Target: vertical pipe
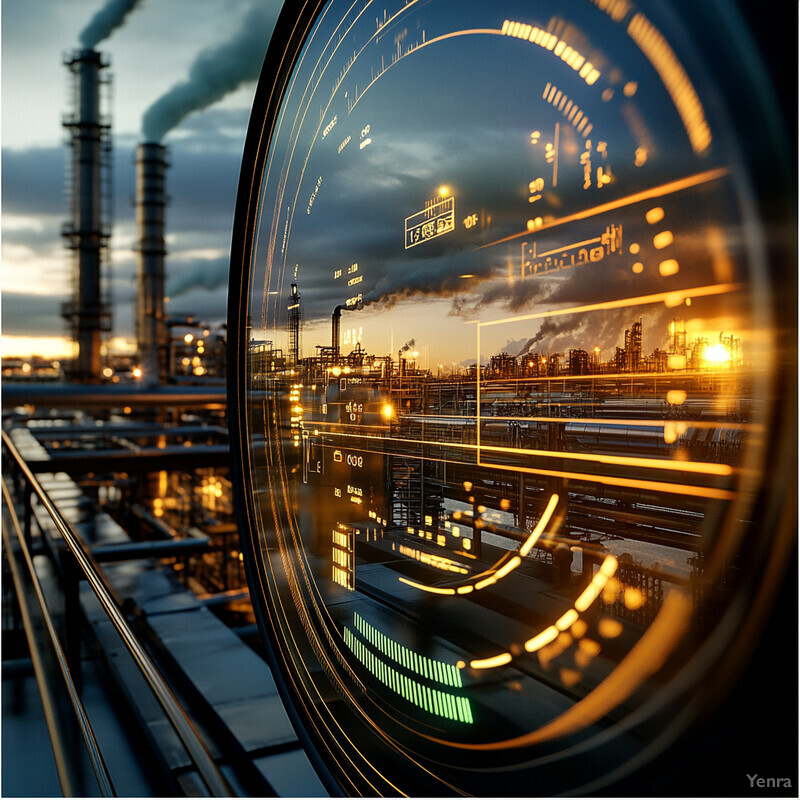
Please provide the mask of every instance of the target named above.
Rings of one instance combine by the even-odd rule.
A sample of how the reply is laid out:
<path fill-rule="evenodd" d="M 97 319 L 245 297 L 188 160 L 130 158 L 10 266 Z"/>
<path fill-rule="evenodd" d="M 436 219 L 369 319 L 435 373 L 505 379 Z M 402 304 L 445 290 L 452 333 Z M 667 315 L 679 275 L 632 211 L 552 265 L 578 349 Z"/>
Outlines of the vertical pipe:
<path fill-rule="evenodd" d="M 334 361 L 338 361 L 340 353 L 340 335 L 341 313 L 343 309 L 343 306 L 339 305 L 335 307 L 332 316 L 332 348 Z"/>
<path fill-rule="evenodd" d="M 165 147 L 157 143 L 143 143 L 136 148 L 136 201 L 137 225 L 139 233 L 137 267 L 137 304 L 136 327 L 140 363 L 145 383 L 152 385 L 166 381 L 167 361 L 167 341 L 164 311 L 164 263 L 166 252 L 164 234 L 164 212 L 165 204 L 164 177 L 167 164 Z"/>
<path fill-rule="evenodd" d="M 300 296 L 296 282 L 292 282 L 291 293 L 289 300 L 288 310 L 289 332 L 289 356 L 291 364 L 295 365 L 299 362 L 300 356 L 300 325 L 301 319 Z"/>
<path fill-rule="evenodd" d="M 76 268 L 75 296 L 64 315 L 72 322 L 72 333 L 78 348 L 78 354 L 73 371 L 76 381 L 92 383 L 100 381 L 101 365 L 101 336 L 104 313 L 101 290 L 101 267 L 105 235 L 102 222 L 101 201 L 101 157 L 104 132 L 100 111 L 100 69 L 106 66 L 98 52 L 90 49 L 76 52 L 67 64 L 75 78 L 77 90 L 76 105 L 72 117 L 65 121 L 65 127 L 71 128 L 73 173 L 71 222 L 66 233 L 75 252 Z"/>

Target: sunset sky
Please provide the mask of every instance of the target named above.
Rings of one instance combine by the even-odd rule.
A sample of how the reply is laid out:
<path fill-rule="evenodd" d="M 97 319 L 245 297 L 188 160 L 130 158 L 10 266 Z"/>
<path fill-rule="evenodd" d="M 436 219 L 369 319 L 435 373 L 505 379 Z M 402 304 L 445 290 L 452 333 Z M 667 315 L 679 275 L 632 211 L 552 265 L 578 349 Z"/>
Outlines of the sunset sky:
<path fill-rule="evenodd" d="M 726 238 L 724 258 L 742 256 L 726 189 L 720 191 L 725 203 L 698 194 L 695 207 L 677 196 L 666 211 L 682 267 L 680 274 L 660 281 L 655 251 L 647 259 L 627 252 L 630 243 L 651 251 L 644 207 L 601 221 L 624 225 L 625 249 L 601 269 L 584 268 L 510 286 L 506 278 L 523 240 L 515 239 L 506 249 L 474 250 L 474 246 L 523 230 L 534 213 L 556 215 L 730 163 L 725 119 L 711 103 L 706 108 L 716 138 L 701 158 L 687 158 L 688 140 L 660 80 L 623 33 L 620 48 L 603 56 L 620 64 L 589 87 L 546 50 L 502 36 L 463 40 L 470 49 L 465 59 L 448 45 L 420 51 L 380 81 L 348 121 L 346 85 L 334 92 L 328 125 L 338 109 L 340 122 L 323 146 L 313 145 L 317 120 L 303 132 L 310 157 L 308 172 L 298 180 L 298 218 L 284 268 L 297 272 L 304 303 L 306 355 L 328 340 L 332 307 L 346 299 L 331 270 L 359 261 L 366 300 L 374 305 L 359 316 L 367 347 L 377 353 L 388 353 L 413 337 L 440 345 L 424 366 L 462 359 L 465 340 L 474 358 L 472 327 L 466 340 L 461 333 L 479 307 L 484 320 L 661 291 L 728 279 L 714 250 Z M 257 75 L 280 4 L 279 0 L 13 0 L 2 7 L 2 354 L 64 356 L 70 351 L 59 305 L 70 297 L 71 262 L 60 232 L 70 213 L 64 186 L 68 163 L 62 117 L 71 111 L 64 57 L 79 46 L 82 33 L 102 8 L 128 6 L 127 17 L 96 46 L 111 61 L 112 117 L 114 214 L 107 285 L 113 309 L 112 350 L 132 349 L 135 287 L 134 151 L 144 127 L 168 146 L 166 291 L 169 315 L 193 314 L 208 325 L 225 320 L 231 228 L 242 150 L 255 84 L 251 78 L 220 100 L 198 99 L 202 109 L 184 116 L 159 115 L 180 84 L 194 84 L 228 64 Z M 532 131 L 567 122 L 543 100 L 542 89 L 559 80 L 594 120 L 595 159 L 601 138 L 608 139 L 614 182 L 585 195 L 577 149 L 561 169 L 561 180 L 537 206 L 528 206 L 529 180 L 552 169 L 544 161 L 544 140 L 531 144 Z M 443 183 L 449 185 L 456 202 L 457 231 L 413 250 L 402 250 L 403 218 L 420 211 Z M 605 317 L 602 330 L 585 319 L 541 343 L 545 351 L 600 346 L 608 358 L 639 310 Z M 736 304 L 722 309 L 708 299 L 684 311 L 692 335 L 748 334 Z M 399 25 L 362 58 L 362 89 L 379 59 L 412 41 Z M 540 321 L 512 329 L 498 328 L 485 357 L 507 345 L 513 353 L 540 330 Z M 561 25 L 576 23 L 588 43 L 599 33 L 585 3 L 564 2 Z M 591 222 L 538 237 L 540 252 L 598 234 Z M 634 119 L 647 121 L 654 144 L 645 165 L 634 165 Z M 646 320 L 645 351 L 664 345 L 670 308 Z M 445 2 L 440 22 L 426 3 L 421 25 L 466 25 L 466 11 L 447 15 Z M 491 231 L 463 227 L 470 215 L 495 214 Z M 499 28 L 503 23 L 484 5 L 477 26 Z M 373 124 L 366 150 L 357 141 L 366 124 Z M 690 40 L 678 34 L 672 44 L 691 50 Z M 583 147 L 587 138 L 572 131 L 573 147 Z M 340 149 L 350 128 L 355 139 L 348 149 Z M 414 104 L 406 104 L 405 88 L 414 86 Z M 285 285 L 276 300 L 285 314 Z M 342 325 L 356 326 L 355 315 L 346 315 Z M 469 93 L 460 83 L 469 68 Z M 325 175 L 318 197 L 313 184 Z M 532 7 L 520 2 L 521 16 Z"/>
<path fill-rule="evenodd" d="M 681 113 L 662 76 L 625 27 L 584 0 L 562 0 L 556 5 L 520 1 L 503 8 L 443 0 L 434 4 L 393 5 L 383 18 L 354 5 L 323 17 L 308 44 L 275 127 L 273 160 L 265 169 L 264 207 L 260 209 L 250 310 L 254 337 L 287 347 L 287 305 L 291 282 L 296 279 L 303 307 L 303 356 L 330 342 L 333 308 L 363 299 L 363 309 L 341 317 L 344 352 L 358 340 L 369 354 L 393 355 L 413 338 L 424 368 L 486 360 L 501 352 L 519 356 L 534 339 L 539 353 L 567 355 L 571 348 L 591 350 L 607 361 L 624 342 L 625 331 L 642 318 L 644 354 L 667 346 L 670 319 L 683 319 L 690 340 L 735 334 L 752 343 L 757 332 L 748 309 L 749 297 L 732 286 L 749 270 L 742 234 L 738 168 L 725 112 L 713 100 L 715 89 L 700 72 L 692 74 L 703 130 L 694 130 Z M 444 198 L 453 204 L 452 219 L 443 233 L 409 244 L 404 225 Z M 566 40 L 595 73 L 565 62 L 551 46 L 509 33 L 522 27 L 562 39 L 557 51 L 566 54 Z M 679 58 L 692 53 L 685 30 L 665 28 Z"/>

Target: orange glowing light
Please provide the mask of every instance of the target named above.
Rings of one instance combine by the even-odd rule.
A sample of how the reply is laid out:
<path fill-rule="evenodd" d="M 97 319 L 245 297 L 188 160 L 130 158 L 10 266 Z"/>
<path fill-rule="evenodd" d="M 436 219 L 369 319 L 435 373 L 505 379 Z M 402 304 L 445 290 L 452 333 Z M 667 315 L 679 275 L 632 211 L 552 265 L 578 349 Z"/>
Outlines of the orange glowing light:
<path fill-rule="evenodd" d="M 659 272 L 661 276 L 668 277 L 678 273 L 680 267 L 676 259 L 668 259 L 659 263 Z M 683 302 L 683 298 L 681 297 L 679 302 Z"/>
<path fill-rule="evenodd" d="M 730 362 L 731 358 L 730 352 L 720 342 L 709 346 L 704 350 L 703 359 L 707 364 L 714 365 L 721 365 Z"/>
<path fill-rule="evenodd" d="M 665 230 L 656 235 L 653 240 L 654 247 L 657 249 L 662 249 L 670 245 L 673 241 L 673 235 L 671 231 Z"/>
<path fill-rule="evenodd" d="M 610 211 L 629 206 L 645 200 L 659 198 L 690 188 L 720 179 L 729 174 L 728 168 L 721 168 L 699 173 L 645 190 L 562 217 L 550 220 L 545 224 L 540 216 L 534 222 L 539 223 L 532 226 L 529 219 L 527 226 L 527 230 L 478 246 L 476 250 L 488 248 L 514 239 L 525 235 L 535 228 L 547 229 L 600 215 Z"/>
<path fill-rule="evenodd" d="M 571 627 L 574 623 L 578 621 L 578 612 L 574 609 L 570 609 L 554 624 L 559 631 L 564 631 Z"/>
<path fill-rule="evenodd" d="M 612 556 L 607 556 L 603 562 L 598 572 L 594 577 L 589 585 L 574 603 L 574 607 L 577 611 L 582 612 L 587 610 L 597 598 L 602 591 L 609 579 L 613 576 L 617 566 L 617 560 Z"/>
<path fill-rule="evenodd" d="M 474 669 L 486 669 L 504 665 L 508 663 L 513 659 L 510 653 L 507 652 L 490 658 L 476 660 L 470 661 L 470 667 Z"/>
<path fill-rule="evenodd" d="M 616 620 L 611 618 L 602 618 L 598 624 L 598 630 L 601 636 L 609 639 L 618 637 L 623 632 L 622 624 Z"/>
<path fill-rule="evenodd" d="M 559 635 L 559 631 L 557 627 L 553 625 L 543 631 L 536 636 L 524 643 L 525 649 L 529 652 L 535 652 L 556 639 Z"/>
<path fill-rule="evenodd" d="M 527 556 L 533 547 L 548 523 L 557 505 L 559 498 L 558 494 L 553 494 L 550 499 L 539 521 L 530 535 L 519 551 L 520 556 Z"/>
<path fill-rule="evenodd" d="M 704 109 L 688 76 L 664 37 L 656 27 L 641 13 L 635 13 L 628 26 L 628 32 L 654 67 L 668 92 L 682 120 L 693 149 L 697 153 L 702 153 L 711 145 L 712 135 L 704 114 Z"/>

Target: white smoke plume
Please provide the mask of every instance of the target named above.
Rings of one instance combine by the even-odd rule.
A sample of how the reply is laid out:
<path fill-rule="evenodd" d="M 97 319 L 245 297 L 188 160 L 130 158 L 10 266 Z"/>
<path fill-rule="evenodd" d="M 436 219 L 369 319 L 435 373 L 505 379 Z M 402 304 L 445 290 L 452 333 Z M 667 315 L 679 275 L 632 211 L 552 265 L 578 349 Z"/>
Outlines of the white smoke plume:
<path fill-rule="evenodd" d="M 109 0 L 106 4 L 99 10 L 82 31 L 79 38 L 81 45 L 84 49 L 93 49 L 102 41 L 110 36 L 115 29 L 122 25 L 127 16 L 142 0 Z"/>
<path fill-rule="evenodd" d="M 167 294 L 173 299 L 195 289 L 201 288 L 210 291 L 226 285 L 229 277 L 229 259 L 225 257 L 214 259 L 204 259 L 187 264 L 175 259 L 170 266 L 171 273 L 167 280 Z"/>
<path fill-rule="evenodd" d="M 281 4 L 275 0 L 259 0 L 246 14 L 238 31 L 232 39 L 220 45 L 203 50 L 197 57 L 190 69 L 188 78 L 174 86 L 152 104 L 143 116 L 142 130 L 145 141 L 160 142 L 164 136 L 190 114 L 204 109 L 237 89 L 246 82 L 255 81 L 259 76 L 270 37 Z"/>

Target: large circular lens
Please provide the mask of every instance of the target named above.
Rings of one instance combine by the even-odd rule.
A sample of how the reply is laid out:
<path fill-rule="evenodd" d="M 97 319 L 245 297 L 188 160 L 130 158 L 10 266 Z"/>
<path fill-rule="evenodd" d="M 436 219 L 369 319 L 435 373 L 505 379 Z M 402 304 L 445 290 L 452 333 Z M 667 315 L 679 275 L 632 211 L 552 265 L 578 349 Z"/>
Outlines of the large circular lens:
<path fill-rule="evenodd" d="M 234 424 L 251 589 L 287 693 L 322 764 L 345 792 L 363 794 L 544 794 L 597 791 L 653 755 L 688 722 L 699 700 L 725 684 L 785 558 L 787 543 L 773 505 L 783 474 L 778 450 L 781 321 L 776 315 L 764 233 L 728 90 L 714 78 L 719 39 L 700 28 L 689 34 L 665 4 L 623 0 L 413 1 L 382 4 L 335 1 L 285 16 L 258 91 L 239 199 L 232 293 Z"/>

